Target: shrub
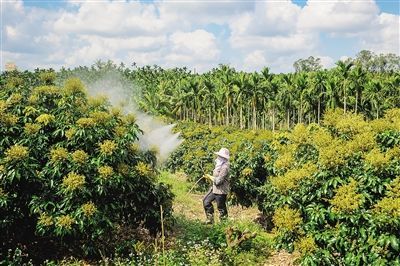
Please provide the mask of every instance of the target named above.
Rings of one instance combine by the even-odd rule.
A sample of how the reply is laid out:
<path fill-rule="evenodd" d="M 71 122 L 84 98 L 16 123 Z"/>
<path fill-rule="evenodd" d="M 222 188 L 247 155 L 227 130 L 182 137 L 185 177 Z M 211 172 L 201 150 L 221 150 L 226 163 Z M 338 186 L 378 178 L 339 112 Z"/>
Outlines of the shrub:
<path fill-rule="evenodd" d="M 67 80 L 64 87 L 57 87 L 50 84 L 55 80 L 53 73 L 42 73 L 39 78 L 32 74 L 13 72 L 16 77 L 4 72 L 1 77 L 7 81 L 0 89 L 0 194 L 0 236 L 1 242 L 0 257 L 5 256 L 8 249 L 23 247 L 35 259 L 44 259 L 45 254 L 64 256 L 71 253 L 77 256 L 95 256 L 111 254 L 119 243 L 113 237 L 121 226 L 135 227 L 144 226 L 154 233 L 160 228 L 160 204 L 165 209 L 164 217 L 168 220 L 171 216 L 172 194 L 166 185 L 155 182 L 155 156 L 148 151 L 130 150 L 130 146 L 136 143 L 141 131 L 131 118 L 113 111 L 111 106 L 105 101 L 96 104 L 88 97 L 82 84 L 78 79 Z M 31 75 L 46 84 L 32 89 L 28 80 Z M 116 128 L 123 129 L 124 134 L 116 134 Z"/>

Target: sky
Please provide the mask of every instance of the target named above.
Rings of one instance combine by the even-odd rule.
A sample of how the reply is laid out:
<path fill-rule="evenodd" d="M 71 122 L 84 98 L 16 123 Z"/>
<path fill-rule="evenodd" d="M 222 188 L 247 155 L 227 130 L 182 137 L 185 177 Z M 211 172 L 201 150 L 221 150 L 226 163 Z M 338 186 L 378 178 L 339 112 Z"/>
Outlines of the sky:
<path fill-rule="evenodd" d="M 97 60 L 110 60 L 130 66 L 135 62 L 139 66 L 155 64 L 167 68 L 186 67 L 197 72 L 205 72 L 221 64 L 228 64 L 239 70 L 256 71 L 268 66 L 274 73 L 294 71 L 293 64 L 296 60 L 310 56 L 319 57 L 324 67 L 330 68 L 339 60 L 349 57 L 354 57 L 360 50 L 367 49 L 377 54 L 384 53 L 400 54 L 400 1 L 396 0 L 240 0 L 202 0 L 168 0 L 140 1 L 118 0 L 111 1 L 93 0 L 1 0 L 1 71 L 7 62 L 14 62 L 20 69 L 51 68 L 58 69 L 62 67 L 90 66 Z"/>

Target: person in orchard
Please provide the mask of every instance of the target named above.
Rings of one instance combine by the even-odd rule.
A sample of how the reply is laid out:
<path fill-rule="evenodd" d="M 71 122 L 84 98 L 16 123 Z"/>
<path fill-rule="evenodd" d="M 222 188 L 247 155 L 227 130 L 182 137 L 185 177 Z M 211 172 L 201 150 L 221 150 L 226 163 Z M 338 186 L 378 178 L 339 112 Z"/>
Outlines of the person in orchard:
<path fill-rule="evenodd" d="M 228 215 L 226 204 L 227 195 L 230 189 L 229 170 L 229 160 L 230 156 L 228 148 L 222 148 L 217 152 L 214 153 L 218 156 L 215 161 L 215 167 L 213 171 L 213 175 L 205 174 L 205 178 L 209 180 L 212 184 L 208 192 L 203 199 L 203 204 L 206 216 L 206 224 L 214 224 L 214 212 L 213 201 L 216 201 L 217 206 L 219 213 L 220 220 L 227 219 Z"/>

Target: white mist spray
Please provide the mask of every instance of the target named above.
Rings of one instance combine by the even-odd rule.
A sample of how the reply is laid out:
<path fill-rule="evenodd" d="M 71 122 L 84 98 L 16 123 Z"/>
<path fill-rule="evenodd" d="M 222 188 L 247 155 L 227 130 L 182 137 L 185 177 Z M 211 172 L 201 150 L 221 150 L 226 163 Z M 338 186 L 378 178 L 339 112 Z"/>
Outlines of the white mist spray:
<path fill-rule="evenodd" d="M 133 113 L 137 119 L 137 123 L 144 134 L 139 137 L 139 144 L 142 149 L 149 149 L 155 147 L 158 151 L 157 156 L 158 162 L 163 163 L 168 158 L 169 154 L 175 150 L 183 141 L 179 138 L 179 133 L 173 133 L 172 130 L 175 125 L 168 125 L 157 119 L 144 113 L 139 111 L 133 100 L 134 92 L 132 82 L 125 80 L 119 72 L 107 72 L 102 77 L 91 83 L 86 83 L 89 95 L 94 96 L 102 95 L 107 96 L 111 104 L 115 106 L 123 106 L 123 112 L 126 114 Z"/>

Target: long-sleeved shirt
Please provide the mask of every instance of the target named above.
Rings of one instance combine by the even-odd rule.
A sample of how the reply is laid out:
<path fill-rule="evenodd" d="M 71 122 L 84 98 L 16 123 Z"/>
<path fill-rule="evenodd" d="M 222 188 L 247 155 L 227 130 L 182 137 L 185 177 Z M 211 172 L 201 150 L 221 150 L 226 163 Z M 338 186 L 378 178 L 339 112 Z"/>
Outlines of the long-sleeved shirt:
<path fill-rule="evenodd" d="M 214 194 L 228 194 L 230 190 L 229 169 L 229 163 L 225 161 L 220 167 L 216 167 L 213 171 L 213 177 L 214 177 L 212 190 Z"/>

